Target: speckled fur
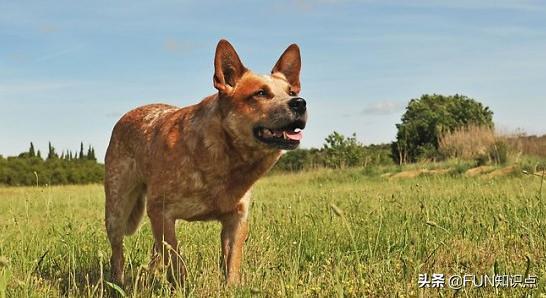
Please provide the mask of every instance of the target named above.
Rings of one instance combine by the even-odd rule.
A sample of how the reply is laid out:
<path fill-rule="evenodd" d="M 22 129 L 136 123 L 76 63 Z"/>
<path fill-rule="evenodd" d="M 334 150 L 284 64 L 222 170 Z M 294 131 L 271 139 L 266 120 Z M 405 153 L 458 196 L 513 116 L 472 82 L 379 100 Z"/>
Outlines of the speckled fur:
<path fill-rule="evenodd" d="M 167 242 L 174 251 L 178 249 L 175 233 L 175 221 L 180 218 L 188 221 L 201 220 L 219 220 L 222 224 L 221 238 L 225 269 L 228 284 L 238 283 L 240 279 L 239 269 L 242 257 L 242 247 L 248 232 L 247 219 L 252 185 L 271 168 L 281 155 L 281 150 L 271 148 L 255 139 L 252 130 L 256 124 L 268 124 L 273 125 L 294 120 L 287 104 L 290 91 L 299 92 L 299 49 L 294 44 L 287 49 L 269 76 L 256 75 L 244 67 L 232 46 L 227 41 L 221 40 L 216 51 L 214 85 L 220 92 L 204 99 L 198 104 L 182 108 L 161 104 L 152 104 L 137 108 L 124 115 L 114 127 L 105 160 L 106 226 L 112 249 L 111 267 L 112 279 L 119 284 L 123 284 L 123 236 L 133 234 L 137 229 L 145 210 L 150 219 L 155 240 L 154 251 L 163 257 L 164 262 L 174 267 L 173 281 L 183 281 L 185 270 L 180 259 L 162 244 Z M 255 91 L 267 85 L 272 94 L 271 98 L 259 100 L 252 97 Z"/>

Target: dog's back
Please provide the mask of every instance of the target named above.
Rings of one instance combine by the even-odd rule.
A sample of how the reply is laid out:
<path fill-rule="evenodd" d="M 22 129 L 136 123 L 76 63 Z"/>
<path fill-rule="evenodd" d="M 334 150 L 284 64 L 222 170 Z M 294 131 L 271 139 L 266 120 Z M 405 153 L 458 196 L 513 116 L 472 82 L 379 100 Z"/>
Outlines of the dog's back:
<path fill-rule="evenodd" d="M 133 157 L 145 148 L 146 151 L 152 137 L 153 131 L 164 118 L 167 115 L 177 110 L 177 107 L 164 104 L 150 104 L 132 110 L 123 115 L 113 128 L 112 134 L 105 158 L 107 166 L 121 157 L 127 157 L 128 155 Z M 107 176 L 110 169 L 106 168 Z"/>

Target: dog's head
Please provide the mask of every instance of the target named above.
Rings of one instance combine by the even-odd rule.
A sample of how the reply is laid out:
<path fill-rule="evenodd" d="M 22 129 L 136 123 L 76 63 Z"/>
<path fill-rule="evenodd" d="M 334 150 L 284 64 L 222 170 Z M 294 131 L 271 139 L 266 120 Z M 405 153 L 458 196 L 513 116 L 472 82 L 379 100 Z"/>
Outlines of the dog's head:
<path fill-rule="evenodd" d="M 302 131 L 305 127 L 307 119 L 306 101 L 298 95 L 301 89 L 299 77 L 301 65 L 300 51 L 296 44 L 290 45 L 281 56 L 273 68 L 270 75 L 258 75 L 245 68 L 232 45 L 227 40 L 221 40 L 217 45 L 214 64 L 215 68 L 214 85 L 219 92 L 218 98 L 224 119 L 224 127 L 233 139 L 238 143 L 253 147 L 280 149 L 296 149 L 302 138 Z"/>

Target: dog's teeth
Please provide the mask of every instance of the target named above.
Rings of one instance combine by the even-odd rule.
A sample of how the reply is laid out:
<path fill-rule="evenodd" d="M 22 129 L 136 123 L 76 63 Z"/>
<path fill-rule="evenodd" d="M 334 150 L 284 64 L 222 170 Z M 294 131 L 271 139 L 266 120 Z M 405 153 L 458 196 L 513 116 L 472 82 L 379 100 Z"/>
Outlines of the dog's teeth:
<path fill-rule="evenodd" d="M 301 131 L 301 129 L 299 128 L 297 128 L 293 130 L 295 131 L 293 132 L 297 133 Z"/>

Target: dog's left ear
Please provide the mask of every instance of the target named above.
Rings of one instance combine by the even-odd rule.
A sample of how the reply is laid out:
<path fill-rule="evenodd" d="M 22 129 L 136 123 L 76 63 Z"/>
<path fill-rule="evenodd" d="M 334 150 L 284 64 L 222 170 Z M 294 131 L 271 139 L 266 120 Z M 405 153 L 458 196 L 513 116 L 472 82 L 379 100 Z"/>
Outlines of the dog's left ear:
<path fill-rule="evenodd" d="M 299 47 L 295 44 L 291 44 L 283 53 L 273 68 L 271 72 L 273 74 L 279 72 L 283 74 L 286 78 L 294 90 L 294 91 L 299 92 L 300 88 L 300 82 L 299 77 L 301 66 L 301 62 L 300 51 Z"/>
<path fill-rule="evenodd" d="M 216 89 L 223 93 L 227 93 L 235 86 L 237 82 L 247 70 L 242 63 L 238 55 L 232 45 L 227 40 L 223 39 L 219 41 L 216 49 L 214 65 L 215 67 L 215 71 L 213 79 L 214 85 Z"/>

